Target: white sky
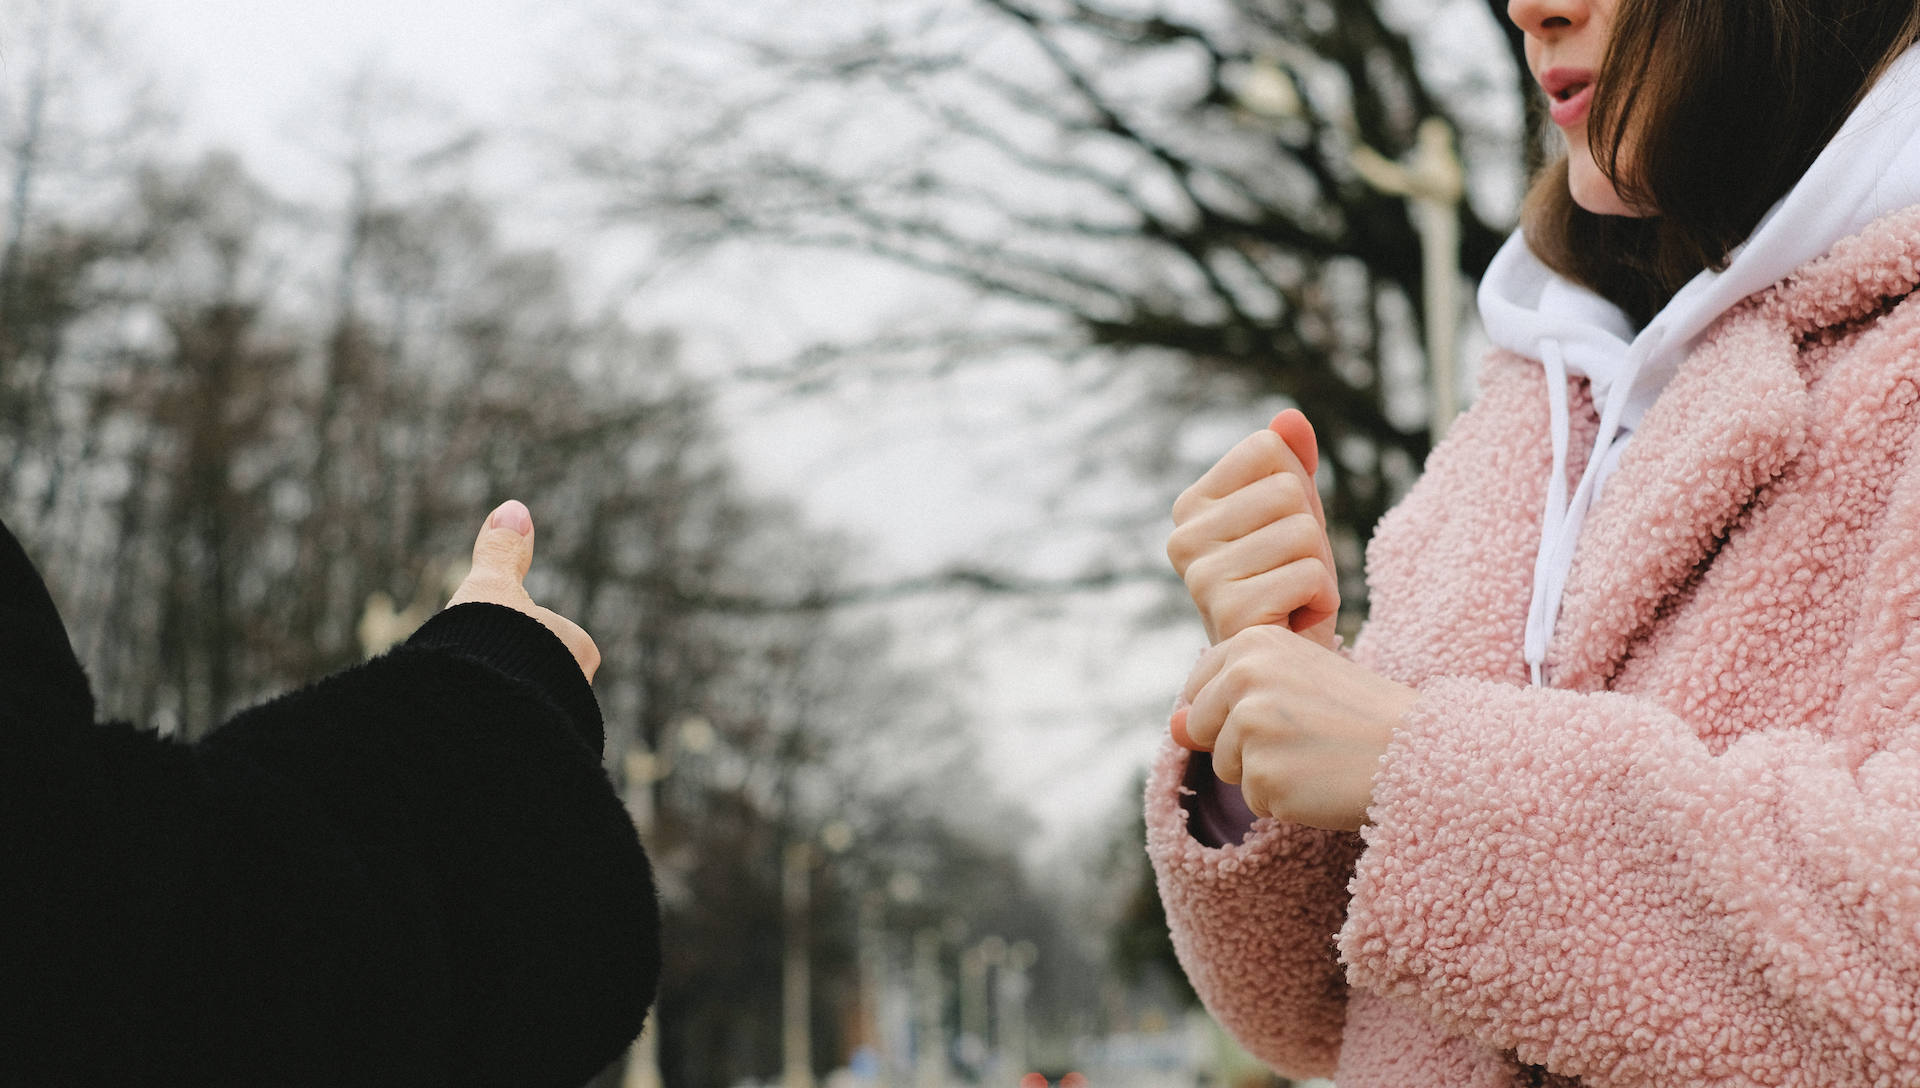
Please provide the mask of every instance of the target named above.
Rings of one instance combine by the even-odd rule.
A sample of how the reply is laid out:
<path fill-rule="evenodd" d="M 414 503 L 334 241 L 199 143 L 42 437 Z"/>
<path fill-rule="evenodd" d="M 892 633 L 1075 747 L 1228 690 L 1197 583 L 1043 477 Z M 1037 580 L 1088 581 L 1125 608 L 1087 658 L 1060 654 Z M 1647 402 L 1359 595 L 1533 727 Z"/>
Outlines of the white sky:
<path fill-rule="evenodd" d="M 374 62 L 483 118 L 502 116 L 519 97 L 542 85 L 549 57 L 570 22 L 564 5 L 520 0 L 118 0 L 128 29 L 158 63 L 169 82 L 183 88 L 188 131 L 253 151 L 270 153 L 298 123 L 299 113 L 364 63 Z"/>
<path fill-rule="evenodd" d="M 497 0 L 118 0 L 120 21 L 138 54 L 151 59 L 178 105 L 189 142 L 230 146 L 276 191 L 310 193 L 321 164 L 300 135 L 338 87 L 369 61 L 486 126 L 523 120 L 551 83 L 556 58 L 587 23 L 580 5 Z M 761 487 L 798 501 L 816 523 L 844 526 L 871 543 L 875 576 L 926 568 L 959 554 L 1020 559 L 1035 545 L 1015 528 L 1044 523 L 1039 492 L 1065 470 L 1068 451 L 1021 448 L 1020 411 L 1061 392 L 1042 366 L 1010 375 L 1002 392 L 955 383 L 933 392 L 863 392 L 783 408 L 751 393 L 733 399 L 730 413 L 744 466 Z M 1047 833 L 1035 856 L 1085 838 L 1094 824 L 1111 819 L 1160 730 L 1159 718 L 1199 644 L 1198 629 L 1142 640 L 1131 635 L 1128 612 L 1098 601 L 1071 602 L 1050 616 L 1015 612 L 982 622 L 981 642 L 967 653 L 968 700 L 980 717 L 989 773 L 1040 816 Z M 862 313 L 921 304 L 914 290 L 884 272 L 756 258 L 666 287 L 646 307 L 684 332 L 694 362 L 801 336 L 796 328 L 860 320 Z"/>

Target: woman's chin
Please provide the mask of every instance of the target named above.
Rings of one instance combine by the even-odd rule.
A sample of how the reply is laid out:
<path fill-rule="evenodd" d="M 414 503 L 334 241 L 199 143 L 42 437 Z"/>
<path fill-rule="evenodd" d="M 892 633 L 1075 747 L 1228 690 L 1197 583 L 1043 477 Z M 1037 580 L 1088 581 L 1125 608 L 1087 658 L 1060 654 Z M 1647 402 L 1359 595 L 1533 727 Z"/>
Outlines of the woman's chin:
<path fill-rule="evenodd" d="M 1612 181 L 1585 155 L 1576 153 L 1569 167 L 1569 187 L 1572 198 L 1579 207 L 1593 214 L 1639 218 L 1645 217 L 1646 213 L 1629 204 L 1621 198 Z"/>

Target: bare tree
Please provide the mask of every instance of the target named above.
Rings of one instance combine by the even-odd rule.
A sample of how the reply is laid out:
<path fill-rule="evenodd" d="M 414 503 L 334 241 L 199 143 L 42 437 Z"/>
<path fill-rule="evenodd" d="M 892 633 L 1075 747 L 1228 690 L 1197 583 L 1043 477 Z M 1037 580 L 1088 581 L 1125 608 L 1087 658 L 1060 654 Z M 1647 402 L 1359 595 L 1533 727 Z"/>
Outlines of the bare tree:
<path fill-rule="evenodd" d="M 273 538 L 272 493 L 297 467 L 282 442 L 290 423 L 286 394 L 295 376 L 300 347 L 287 331 L 270 329 L 268 284 L 260 276 L 263 223 L 272 213 L 272 200 L 230 156 L 212 156 L 187 172 L 144 171 L 129 249 L 144 266 L 145 308 L 164 332 L 148 344 L 129 345 L 95 389 L 90 427 L 132 438 L 119 452 L 88 442 L 72 471 L 84 473 L 116 459 L 129 484 L 118 498 L 118 530 L 94 637 L 108 658 L 97 671 L 109 688 L 138 698 L 123 710 L 137 721 L 167 721 L 188 736 L 201 736 L 244 699 L 260 697 L 263 686 L 287 677 L 274 660 L 288 641 L 270 623 L 288 587 L 261 551 Z"/>
<path fill-rule="evenodd" d="M 775 33 L 723 21 L 706 46 L 733 58 L 724 79 L 651 51 L 637 32 L 599 89 L 609 117 L 604 137 L 577 148 L 578 167 L 602 187 L 607 215 L 658 230 L 669 254 L 744 242 L 870 254 L 1013 304 L 989 327 L 934 327 L 860 344 L 819 344 L 789 374 L 811 378 L 891 352 L 950 359 L 1024 346 L 1065 358 L 1179 358 L 1185 365 L 1152 395 L 1176 417 L 1225 397 L 1283 396 L 1310 409 L 1335 468 L 1329 513 L 1353 554 L 1428 452 L 1419 378 L 1421 251 L 1402 200 L 1369 187 L 1349 164 L 1355 148 L 1406 153 L 1423 118 L 1449 118 L 1482 163 L 1518 155 L 1507 115 L 1475 104 L 1512 102 L 1504 49 L 1494 53 L 1492 75 L 1443 99 L 1429 89 L 1413 45 L 1372 0 L 1237 0 L 1128 4 L 1098 0 L 928 0 L 819 12 L 796 3 Z M 1462 204 L 1462 272 L 1477 276 L 1504 236 Z M 1484 19 L 1482 5 L 1453 3 L 1450 18 Z M 1169 427 L 1140 460 L 1165 463 Z M 1415 370 L 1394 380 L 1395 359 Z M 808 35 L 810 20 L 835 29 Z"/>
<path fill-rule="evenodd" d="M 141 161 L 168 129 L 151 79 L 96 3 L 53 0 L 4 0 L 0 7 L 7 63 L 0 71 L 0 184 L 4 184 L 5 213 L 0 225 L 0 413 L 10 437 L 22 438 L 0 451 L 0 505 L 10 504 L 24 473 L 46 476 L 44 462 L 72 326 L 99 301 L 89 297 L 91 271 L 124 243 L 104 214 L 125 198 L 124 187 Z M 34 510 L 12 510 L 14 514 L 43 512 L 55 496 L 43 491 Z"/>

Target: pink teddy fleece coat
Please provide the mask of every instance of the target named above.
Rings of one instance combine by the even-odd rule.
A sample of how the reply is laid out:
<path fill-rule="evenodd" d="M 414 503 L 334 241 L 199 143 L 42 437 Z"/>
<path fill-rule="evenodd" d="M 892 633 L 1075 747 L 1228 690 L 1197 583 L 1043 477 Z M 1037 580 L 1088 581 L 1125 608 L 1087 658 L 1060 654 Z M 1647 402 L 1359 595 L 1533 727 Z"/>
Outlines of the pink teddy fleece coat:
<path fill-rule="evenodd" d="M 1255 1054 L 1289 1077 L 1334 1075 L 1341 1088 L 1447 1088 L 1567 1082 L 1603 1087 L 1920 1085 L 1920 296 L 1920 207 L 1891 215 L 1723 317 L 1645 418 L 1585 527 L 1548 658 L 1554 689 L 1531 688 L 1521 651 L 1550 452 L 1542 367 L 1498 353 L 1483 368 L 1483 396 L 1432 456 L 1423 480 L 1381 524 L 1368 557 L 1373 612 L 1353 657 L 1421 693 L 1380 764 L 1369 829 L 1355 837 L 1262 819 L 1243 843 L 1212 850 L 1189 836 L 1179 798 L 1187 753 L 1167 744 L 1147 786 L 1149 846 L 1179 957 L 1211 1012 Z M 1583 383 L 1574 390 L 1575 449 L 1589 447 L 1596 424 Z"/>

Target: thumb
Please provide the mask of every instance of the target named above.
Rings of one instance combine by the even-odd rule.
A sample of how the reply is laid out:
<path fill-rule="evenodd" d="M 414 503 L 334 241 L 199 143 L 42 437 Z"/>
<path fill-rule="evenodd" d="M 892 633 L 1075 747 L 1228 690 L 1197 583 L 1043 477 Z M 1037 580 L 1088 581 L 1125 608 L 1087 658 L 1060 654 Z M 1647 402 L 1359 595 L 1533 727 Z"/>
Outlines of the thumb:
<path fill-rule="evenodd" d="M 507 582 L 517 586 L 522 582 L 531 565 L 534 549 L 534 529 L 529 509 L 517 500 L 509 500 L 494 510 L 477 536 L 472 555 L 472 569 L 468 580 L 496 584 Z"/>
<path fill-rule="evenodd" d="M 1315 431 L 1305 415 L 1297 409 L 1289 408 L 1279 413 L 1271 422 L 1268 428 L 1281 437 L 1301 462 L 1307 474 L 1312 477 L 1317 471 L 1318 455 Z"/>
<path fill-rule="evenodd" d="M 1297 409 L 1289 408 L 1279 413 L 1271 422 L 1268 429 L 1279 435 L 1300 462 L 1307 477 L 1307 495 L 1315 515 L 1324 528 L 1326 521 L 1318 490 L 1314 483 L 1318 465 L 1317 438 L 1313 427 L 1305 415 Z"/>

